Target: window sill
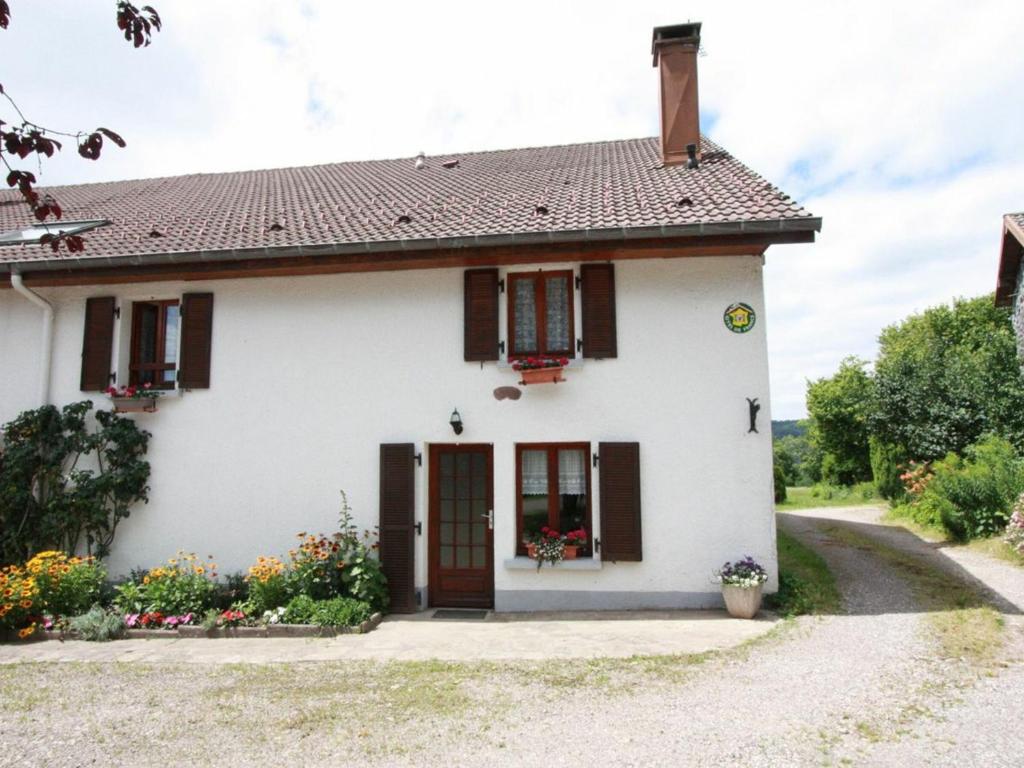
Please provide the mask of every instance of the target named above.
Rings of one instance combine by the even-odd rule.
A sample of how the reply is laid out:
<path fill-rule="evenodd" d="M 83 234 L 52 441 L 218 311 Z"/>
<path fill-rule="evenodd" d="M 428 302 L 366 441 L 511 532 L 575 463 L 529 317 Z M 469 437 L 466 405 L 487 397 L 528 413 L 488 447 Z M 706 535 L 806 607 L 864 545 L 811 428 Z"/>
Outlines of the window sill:
<path fill-rule="evenodd" d="M 570 369 L 582 368 L 585 364 L 584 360 L 577 358 L 570 358 L 568 364 L 563 368 Z M 497 361 L 496 366 L 500 369 L 512 369 L 512 365 L 513 361 L 511 361 L 506 358 L 503 358 Z"/>
<path fill-rule="evenodd" d="M 594 571 L 601 570 L 602 564 L 599 559 L 591 558 L 580 558 L 575 560 L 564 560 L 556 564 L 544 563 L 542 569 L 581 571 Z M 503 565 L 506 570 L 537 570 L 537 561 L 525 556 L 517 556 L 513 558 L 505 559 Z"/>

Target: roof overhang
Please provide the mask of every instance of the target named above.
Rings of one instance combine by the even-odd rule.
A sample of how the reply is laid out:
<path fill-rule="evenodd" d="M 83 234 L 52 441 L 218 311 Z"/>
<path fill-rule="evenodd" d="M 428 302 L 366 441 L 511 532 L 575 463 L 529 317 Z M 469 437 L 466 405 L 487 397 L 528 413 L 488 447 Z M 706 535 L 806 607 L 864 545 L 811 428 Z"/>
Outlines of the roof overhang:
<path fill-rule="evenodd" d="M 1003 217 L 1003 228 L 1002 245 L 997 280 L 995 300 L 997 306 L 1011 306 L 1014 302 L 1021 265 L 1024 258 L 1024 230 L 1012 216 L 1007 215 Z"/>
<path fill-rule="evenodd" d="M 0 262 L 0 288 L 10 284 L 6 276 L 13 272 L 21 274 L 26 284 L 39 286 L 142 282 L 178 279 L 223 279 L 244 277 L 441 268 L 463 266 L 717 255 L 761 254 L 772 244 L 813 242 L 821 226 L 821 218 L 807 217 L 796 219 L 761 220 L 669 226 L 543 232 L 446 238 L 301 245 L 212 251 L 176 252 L 114 257 L 81 256 Z"/>

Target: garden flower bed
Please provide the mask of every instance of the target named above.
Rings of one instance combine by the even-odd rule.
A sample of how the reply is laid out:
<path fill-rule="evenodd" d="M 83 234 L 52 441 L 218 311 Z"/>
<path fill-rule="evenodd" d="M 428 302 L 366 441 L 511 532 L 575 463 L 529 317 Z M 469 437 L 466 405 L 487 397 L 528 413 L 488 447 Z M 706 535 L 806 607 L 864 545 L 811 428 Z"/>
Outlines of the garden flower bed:
<path fill-rule="evenodd" d="M 260 637 L 324 637 L 369 632 L 379 624 L 388 598 L 387 587 L 369 530 L 360 535 L 352 523 L 350 510 L 343 500 L 339 531 L 330 536 L 297 533 L 299 543 L 285 558 L 260 556 L 246 574 L 221 576 L 211 554 L 204 561 L 195 554 L 180 551 L 163 565 L 133 572 L 130 578 L 112 587 L 103 566 L 93 558 L 74 557 L 58 551 L 40 552 L 23 565 L 10 565 L 0 569 L 0 641 L 27 641 L 43 639 L 79 639 L 86 640 Z"/>

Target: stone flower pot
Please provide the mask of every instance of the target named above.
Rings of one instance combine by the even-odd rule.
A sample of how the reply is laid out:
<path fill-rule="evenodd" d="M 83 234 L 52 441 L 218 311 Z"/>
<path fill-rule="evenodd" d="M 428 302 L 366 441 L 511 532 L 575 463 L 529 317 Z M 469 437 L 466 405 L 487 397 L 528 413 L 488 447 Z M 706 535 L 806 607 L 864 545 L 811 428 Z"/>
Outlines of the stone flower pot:
<path fill-rule="evenodd" d="M 763 584 L 752 587 L 744 587 L 722 584 L 722 591 L 727 611 L 731 617 L 746 619 L 751 619 L 755 617 L 761 607 Z"/>

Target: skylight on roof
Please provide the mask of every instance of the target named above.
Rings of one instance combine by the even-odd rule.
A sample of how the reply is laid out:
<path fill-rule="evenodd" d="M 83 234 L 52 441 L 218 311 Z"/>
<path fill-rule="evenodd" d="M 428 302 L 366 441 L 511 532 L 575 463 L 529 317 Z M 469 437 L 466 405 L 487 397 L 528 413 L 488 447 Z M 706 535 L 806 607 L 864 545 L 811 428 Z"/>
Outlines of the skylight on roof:
<path fill-rule="evenodd" d="M 39 223 L 23 229 L 0 232 L 0 245 L 23 244 L 39 243 L 42 237 L 47 234 L 60 235 L 75 235 L 112 223 L 107 220 L 80 220 L 78 221 L 64 221 L 53 223 Z"/>

